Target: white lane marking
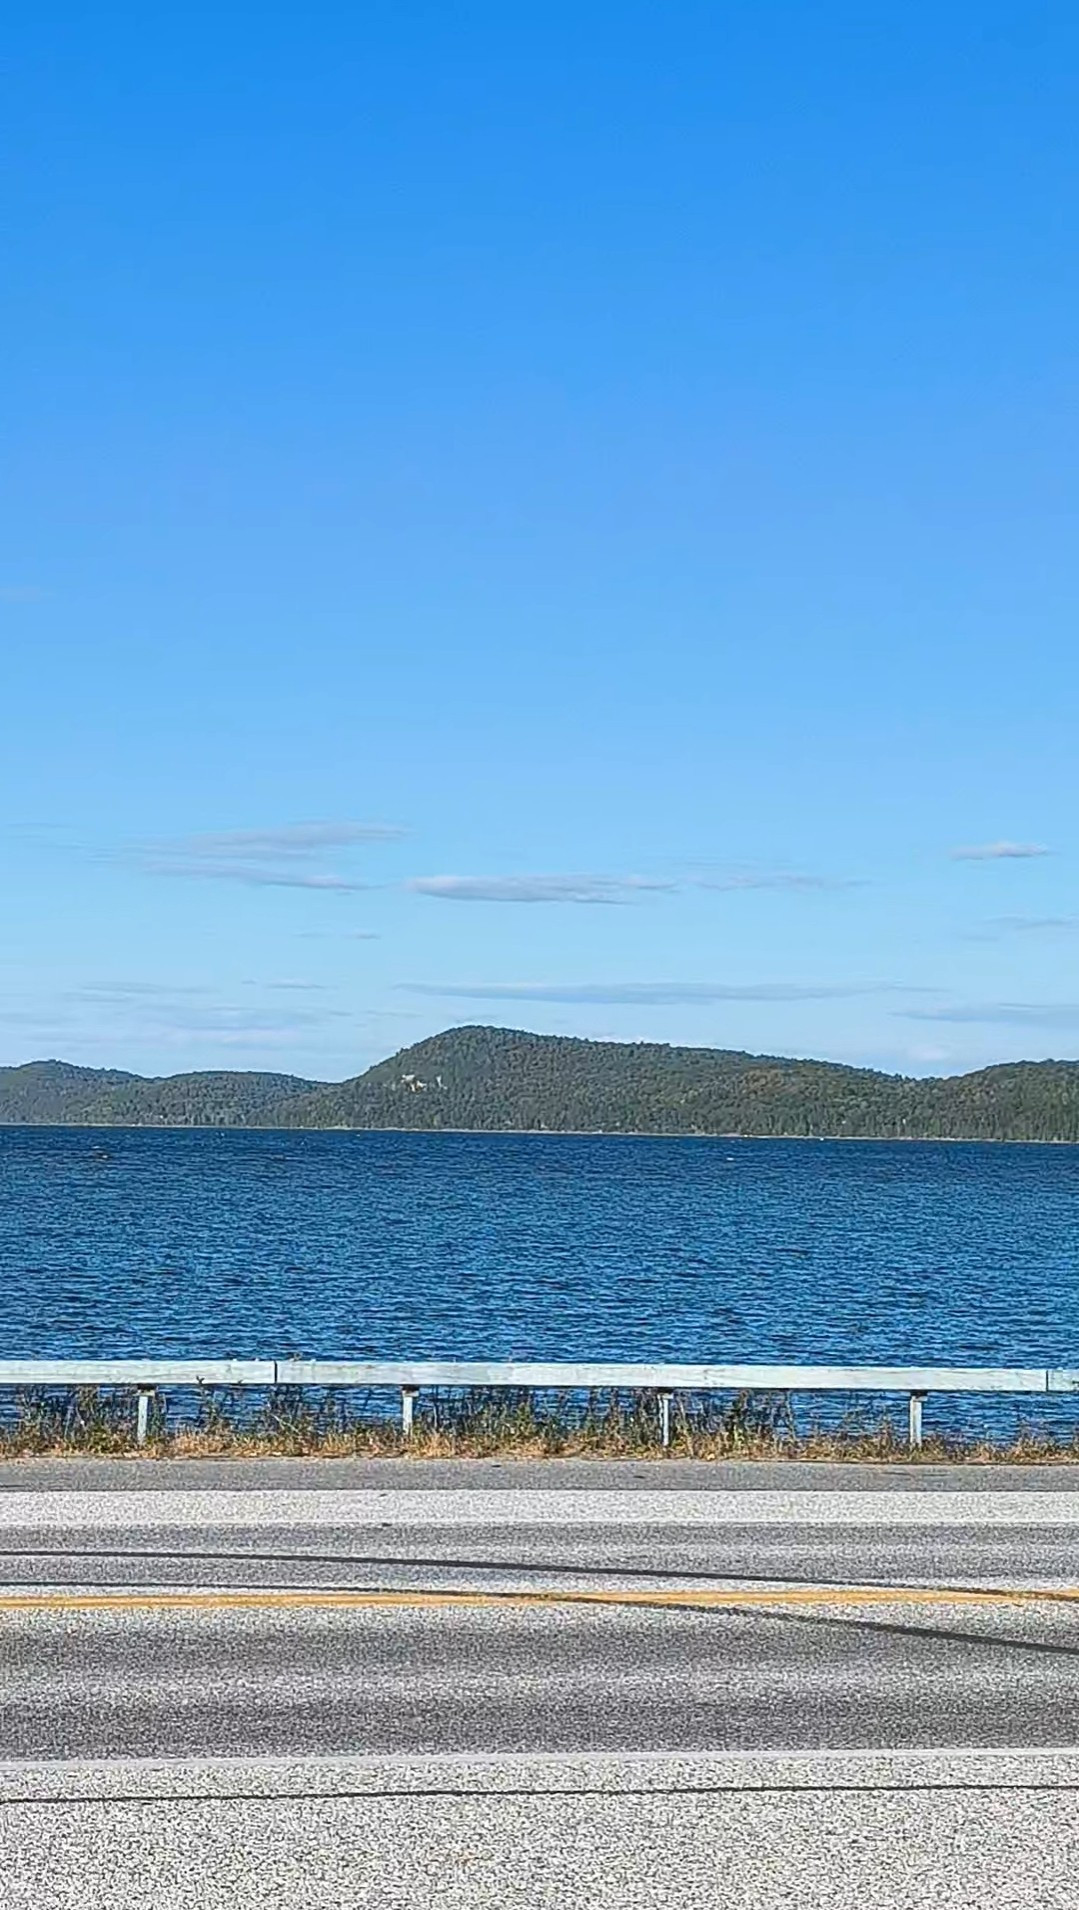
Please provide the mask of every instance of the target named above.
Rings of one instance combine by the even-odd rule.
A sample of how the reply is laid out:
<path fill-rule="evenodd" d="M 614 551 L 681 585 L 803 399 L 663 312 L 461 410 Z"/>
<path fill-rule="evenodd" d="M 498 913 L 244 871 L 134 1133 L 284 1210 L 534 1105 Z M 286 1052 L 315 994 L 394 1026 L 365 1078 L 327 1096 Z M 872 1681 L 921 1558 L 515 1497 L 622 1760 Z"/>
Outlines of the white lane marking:
<path fill-rule="evenodd" d="M 214 1528 L 434 1528 L 551 1526 L 575 1528 L 774 1526 L 812 1528 L 1079 1527 L 1079 1493 L 1060 1491 L 754 1491 L 426 1490 L 314 1490 L 127 1491 L 11 1490 L 0 1493 L 0 1531 Z"/>

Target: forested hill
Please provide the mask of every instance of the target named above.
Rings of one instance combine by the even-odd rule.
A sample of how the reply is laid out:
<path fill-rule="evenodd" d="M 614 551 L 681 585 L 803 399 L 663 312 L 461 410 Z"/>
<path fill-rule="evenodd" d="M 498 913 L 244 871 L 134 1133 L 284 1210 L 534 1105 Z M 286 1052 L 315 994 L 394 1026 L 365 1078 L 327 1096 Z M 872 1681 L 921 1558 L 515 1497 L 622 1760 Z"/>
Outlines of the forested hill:
<path fill-rule="evenodd" d="M 236 1071 L 206 1071 L 151 1079 L 117 1071 L 81 1067 L 57 1061 L 47 1061 L 0 1069 L 0 1123 L 47 1125 L 240 1126 L 276 1125 L 291 1096 L 308 1093 L 318 1084 L 285 1074 Z"/>
<path fill-rule="evenodd" d="M 467 1026 L 429 1039 L 341 1085 L 323 1087 L 293 1101 L 284 1119 L 295 1125 L 395 1128 L 529 1129 L 700 1134 L 1079 1140 L 1079 1062 L 1010 1064 L 962 1077 L 918 1080 L 830 1063 L 757 1056 L 741 1052 L 581 1040 Z"/>
<path fill-rule="evenodd" d="M 0 1123 L 329 1128 L 528 1130 L 791 1136 L 1079 1141 L 1079 1061 L 1006 1064 L 955 1078 L 914 1079 L 830 1063 L 751 1055 L 743 1052 L 578 1040 L 484 1027 L 463 1027 L 434 1036 L 345 1082 L 326 1084 L 273 1073 L 201 1072 L 154 1079 L 50 1061 L 0 1069 Z"/>

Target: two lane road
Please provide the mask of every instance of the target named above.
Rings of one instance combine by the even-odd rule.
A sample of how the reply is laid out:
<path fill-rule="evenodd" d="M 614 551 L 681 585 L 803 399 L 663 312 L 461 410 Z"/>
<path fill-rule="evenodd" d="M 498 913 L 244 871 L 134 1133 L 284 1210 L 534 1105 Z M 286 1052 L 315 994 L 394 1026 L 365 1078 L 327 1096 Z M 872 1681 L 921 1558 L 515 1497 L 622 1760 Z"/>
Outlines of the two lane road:
<path fill-rule="evenodd" d="M 746 1860 L 746 1809 L 767 1815 L 788 1791 L 823 1833 L 848 1811 L 911 1809 L 912 1786 L 932 1786 L 905 1837 L 940 1833 L 941 1799 L 980 1795 L 1008 1850 L 1038 1798 L 1068 1809 L 1057 1835 L 1019 1840 L 1039 1867 L 1064 1860 L 1079 1774 L 1079 1492 L 1074 1474 L 685 1466 L 259 1465 L 245 1468 L 153 1465 L 0 1468 L 0 1836 L 35 1876 L 49 1857 L 34 1812 L 90 1811 L 95 1853 L 120 1810 L 211 1811 L 185 1861 L 198 1870 L 230 1810 L 263 1810 L 272 1794 L 302 1844 L 296 1811 L 359 1809 L 352 1891 L 367 1864 L 406 1878 L 448 1797 L 489 1801 L 473 1825 L 478 1871 L 456 1850 L 453 1812 L 441 1831 L 442 1903 L 481 1903 L 485 1862 L 506 1904 L 524 1875 L 518 1834 L 502 1827 L 517 1860 L 509 1878 L 489 1846 L 501 1813 L 528 1797 L 556 1798 L 562 1830 L 539 1837 L 543 1863 L 520 1902 L 553 1902 L 571 1796 L 581 1857 L 596 1875 L 587 1902 L 606 1902 L 602 1852 L 627 1839 L 636 1864 L 667 1807 L 685 1818 L 679 1891 L 660 1896 L 653 1867 L 609 1902 L 692 1902 L 694 1863 L 707 1902 L 720 1865 Z M 738 1830 L 693 1838 L 707 1801 L 739 1796 Z M 832 1889 L 851 1888 L 850 1860 L 831 1852 Z M 318 1904 L 368 1901 L 337 1884 Z M 840 1816 L 819 1816 L 820 1799 L 843 1795 Z M 762 1895 L 759 1878 L 745 1902 L 799 1901 Z M 1009 1872 L 1000 1849 L 989 1888 Z M 1040 1900 L 1056 1902 L 1046 1873 Z"/>
<path fill-rule="evenodd" d="M 1052 1481 L 1042 1491 L 849 1489 L 737 1490 L 701 1486 L 640 1484 L 566 1485 L 429 1486 L 419 1465 L 387 1484 L 355 1483 L 294 1489 L 228 1482 L 206 1492 L 163 1478 L 169 1489 L 0 1491 L 0 1757 L 162 1755 L 521 1751 L 677 1751 L 1055 1745 L 1079 1742 L 1079 1495 Z"/>

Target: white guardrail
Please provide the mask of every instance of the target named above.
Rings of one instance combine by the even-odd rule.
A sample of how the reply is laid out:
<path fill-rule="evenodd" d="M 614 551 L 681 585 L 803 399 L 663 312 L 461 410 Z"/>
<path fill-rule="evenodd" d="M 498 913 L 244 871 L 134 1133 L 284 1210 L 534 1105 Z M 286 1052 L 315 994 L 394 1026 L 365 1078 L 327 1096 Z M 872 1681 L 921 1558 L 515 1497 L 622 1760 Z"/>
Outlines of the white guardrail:
<path fill-rule="evenodd" d="M 1079 1392 L 1079 1369 L 789 1365 L 486 1361 L 226 1360 L 44 1360 L 0 1360 L 0 1389 L 51 1387 L 123 1387 L 138 1390 L 137 1440 L 146 1442 L 152 1395 L 165 1387 L 209 1389 L 247 1387 L 390 1388 L 400 1392 L 402 1428 L 407 1435 L 413 1431 L 415 1398 L 420 1390 L 443 1388 L 509 1388 L 646 1391 L 658 1395 L 662 1444 L 670 1445 L 672 1396 L 678 1392 L 865 1392 L 908 1396 L 908 1442 L 913 1449 L 922 1444 L 922 1405 L 930 1393 L 1047 1395 Z"/>

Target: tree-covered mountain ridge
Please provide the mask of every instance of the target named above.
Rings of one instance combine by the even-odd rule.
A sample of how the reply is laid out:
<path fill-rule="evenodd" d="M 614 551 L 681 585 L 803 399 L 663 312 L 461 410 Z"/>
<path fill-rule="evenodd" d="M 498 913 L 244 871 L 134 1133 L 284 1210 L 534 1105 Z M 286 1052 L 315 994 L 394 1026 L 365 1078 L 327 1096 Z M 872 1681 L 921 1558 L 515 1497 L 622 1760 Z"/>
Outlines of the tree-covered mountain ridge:
<path fill-rule="evenodd" d="M 959 1076 L 915 1078 L 835 1063 L 651 1043 L 606 1042 L 466 1025 L 421 1041 L 351 1079 L 329 1084 L 284 1074 L 249 1071 L 204 1071 L 154 1078 L 48 1060 L 0 1069 L 0 1123 L 25 1125 L 523 1131 L 794 1137 L 1079 1142 L 1079 1060 L 1006 1063 Z"/>

